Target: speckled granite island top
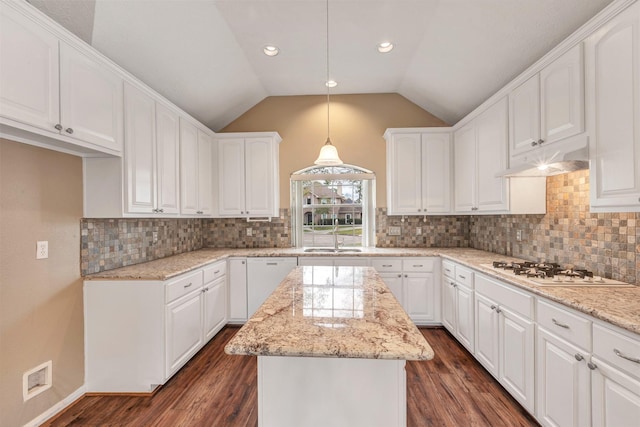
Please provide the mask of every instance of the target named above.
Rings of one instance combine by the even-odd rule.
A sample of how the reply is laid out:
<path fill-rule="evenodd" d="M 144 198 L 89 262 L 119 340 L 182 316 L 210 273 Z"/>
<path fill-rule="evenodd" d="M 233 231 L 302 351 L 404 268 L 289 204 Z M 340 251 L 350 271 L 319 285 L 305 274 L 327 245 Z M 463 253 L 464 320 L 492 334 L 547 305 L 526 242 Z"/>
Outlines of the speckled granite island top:
<path fill-rule="evenodd" d="M 270 356 L 317 357 L 410 360 L 428 360 L 433 358 L 433 350 L 372 267 L 351 267 L 303 266 L 294 269 L 226 346 L 225 350 L 228 354 Z"/>

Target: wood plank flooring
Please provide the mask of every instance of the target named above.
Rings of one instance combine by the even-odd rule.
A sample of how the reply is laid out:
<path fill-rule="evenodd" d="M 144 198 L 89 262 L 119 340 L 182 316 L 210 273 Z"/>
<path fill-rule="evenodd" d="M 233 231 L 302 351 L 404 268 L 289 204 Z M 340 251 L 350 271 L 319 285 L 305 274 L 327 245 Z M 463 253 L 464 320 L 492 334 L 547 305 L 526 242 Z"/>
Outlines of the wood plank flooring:
<path fill-rule="evenodd" d="M 165 385 L 151 397 L 107 396 L 85 396 L 68 408 L 56 418 L 47 422 L 44 426 L 93 426 L 216 427 L 257 427 L 257 357 L 229 356 L 222 349 L 238 329 L 233 327 L 226 327 Z M 407 377 L 408 427 L 444 426 L 534 426 L 538 425 L 447 331 L 443 329 L 420 329 L 435 351 L 435 359 L 424 362 L 408 362 L 406 367 Z"/>

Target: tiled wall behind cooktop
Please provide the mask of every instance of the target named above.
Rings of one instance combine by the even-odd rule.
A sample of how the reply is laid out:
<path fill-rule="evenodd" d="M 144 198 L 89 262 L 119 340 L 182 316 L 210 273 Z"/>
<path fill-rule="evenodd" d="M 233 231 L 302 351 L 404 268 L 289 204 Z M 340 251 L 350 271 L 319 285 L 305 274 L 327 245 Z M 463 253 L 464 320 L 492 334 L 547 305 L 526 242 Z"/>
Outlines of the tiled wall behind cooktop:
<path fill-rule="evenodd" d="M 631 283 L 640 283 L 640 213 L 590 213 L 589 208 L 589 171 L 579 171 L 568 174 L 559 175 L 547 178 L 547 215 L 511 215 L 475 216 L 470 219 L 470 246 L 475 248 L 532 260 L 543 260 L 584 267 L 592 270 L 599 275 Z M 516 241 L 516 230 L 522 230 L 524 240 Z"/>

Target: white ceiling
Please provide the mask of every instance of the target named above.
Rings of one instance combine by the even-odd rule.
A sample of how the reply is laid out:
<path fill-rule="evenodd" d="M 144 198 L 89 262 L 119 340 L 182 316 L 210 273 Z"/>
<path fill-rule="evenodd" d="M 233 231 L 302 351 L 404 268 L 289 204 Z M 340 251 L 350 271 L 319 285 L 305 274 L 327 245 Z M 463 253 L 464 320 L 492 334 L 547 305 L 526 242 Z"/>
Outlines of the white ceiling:
<path fill-rule="evenodd" d="M 78 8 L 79 0 L 28 0 L 173 102 L 214 130 L 219 130 L 267 96 L 324 94 L 326 69 L 326 5 L 324 0 L 94 0 Z M 454 124 L 542 56 L 613 0 L 330 0 L 330 75 L 340 84 L 331 92 L 340 94 L 397 92 L 450 124 Z M 384 40 L 392 41 L 396 47 L 390 54 L 378 54 L 375 45 Z M 261 52 L 265 44 L 276 44 L 282 51 L 277 57 L 267 57 Z M 95 3 L 95 9 L 87 12 L 87 6 Z"/>

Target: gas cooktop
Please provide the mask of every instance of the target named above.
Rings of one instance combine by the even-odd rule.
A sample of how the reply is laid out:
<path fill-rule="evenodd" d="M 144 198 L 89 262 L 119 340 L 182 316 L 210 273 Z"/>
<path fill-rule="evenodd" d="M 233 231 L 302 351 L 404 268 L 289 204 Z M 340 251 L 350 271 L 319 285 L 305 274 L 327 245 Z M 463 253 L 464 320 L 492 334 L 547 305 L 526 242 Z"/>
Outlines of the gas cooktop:
<path fill-rule="evenodd" d="M 495 261 L 491 264 L 483 264 L 482 267 L 498 270 L 501 275 L 506 276 L 517 276 L 530 282 L 538 286 L 557 287 L 633 287 L 634 285 L 598 276 L 594 276 L 593 272 L 585 269 L 578 269 L 571 265 L 561 266 L 557 263 L 543 262 L 513 262 Z"/>

